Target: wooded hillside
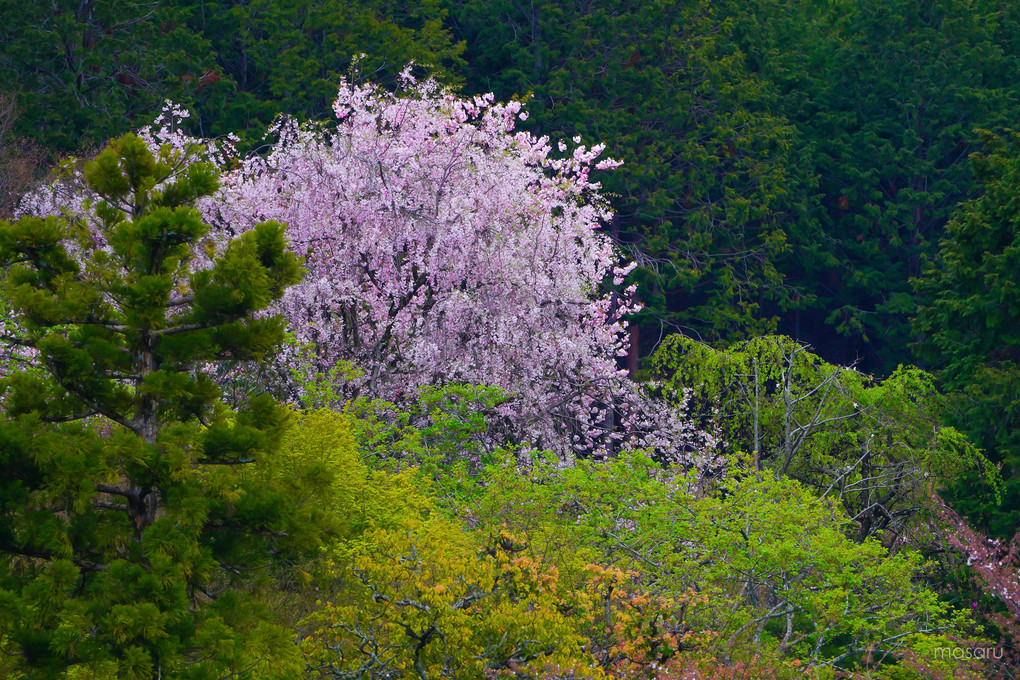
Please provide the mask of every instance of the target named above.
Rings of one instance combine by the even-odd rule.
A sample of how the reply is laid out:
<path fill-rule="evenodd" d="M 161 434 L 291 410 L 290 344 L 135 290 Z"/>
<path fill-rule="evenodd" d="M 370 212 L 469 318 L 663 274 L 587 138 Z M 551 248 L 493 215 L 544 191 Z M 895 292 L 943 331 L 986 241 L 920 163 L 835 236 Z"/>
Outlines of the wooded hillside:
<path fill-rule="evenodd" d="M 0 2 L 0 677 L 27 678 L 857 678 L 1015 678 L 1020 654 L 1020 131 L 1020 6 L 995 0 L 695 0 L 650 2 L 474 0 L 193 0 Z"/>

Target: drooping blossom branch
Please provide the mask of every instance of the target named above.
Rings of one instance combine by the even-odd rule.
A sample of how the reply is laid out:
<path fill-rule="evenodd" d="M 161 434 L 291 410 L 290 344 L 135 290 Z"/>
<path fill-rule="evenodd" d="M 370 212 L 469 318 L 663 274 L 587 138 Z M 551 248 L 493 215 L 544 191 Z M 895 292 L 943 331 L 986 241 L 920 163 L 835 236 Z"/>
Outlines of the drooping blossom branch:
<path fill-rule="evenodd" d="M 625 376 L 616 361 L 625 351 L 626 314 L 636 310 L 632 288 L 616 290 L 630 270 L 602 228 L 612 214 L 590 173 L 618 165 L 602 156 L 603 146 L 572 148 L 514 130 L 516 120 L 527 117 L 519 102 L 496 104 L 491 95 L 462 100 L 431 81 L 418 84 L 405 75 L 405 91 L 394 95 L 374 86 L 342 85 L 334 108 L 335 124 L 302 126 L 284 119 L 274 128 L 278 139 L 267 157 L 249 157 L 239 169 L 226 175 L 214 220 L 224 228 L 240 232 L 256 221 L 274 218 L 289 225 L 289 236 L 307 263 L 307 280 L 289 292 L 282 305 L 301 346 L 311 348 L 322 368 L 344 360 L 363 368 L 360 379 L 348 382 L 351 393 L 399 401 L 425 385 L 465 381 L 499 387 L 514 395 L 508 407 L 524 441 L 567 454 L 600 455 L 621 445 L 652 445 L 674 458 L 705 448 L 704 441 L 664 408 L 653 406 Z"/>
<path fill-rule="evenodd" d="M 933 504 L 945 527 L 944 533 L 950 545 L 960 551 L 966 558 L 968 566 L 975 574 L 979 584 L 985 592 L 998 598 L 1016 619 L 1020 621 L 1020 533 L 1015 534 L 1011 540 L 989 538 L 976 531 L 936 494 Z"/>
<path fill-rule="evenodd" d="M 527 115 L 519 102 L 497 104 L 491 94 L 462 100 L 430 80 L 419 84 L 405 74 L 403 91 L 393 94 L 371 85 L 342 84 L 334 108 L 334 123 L 304 125 L 282 118 L 272 131 L 276 138 L 268 154 L 239 159 L 232 155 L 233 139 L 216 143 L 188 137 L 180 124 L 186 113 L 170 105 L 154 126 L 140 132 L 154 148 L 169 149 L 176 163 L 166 184 L 191 161 L 211 161 L 223 168 L 220 193 L 198 205 L 224 238 L 241 233 L 260 221 L 274 219 L 287 224 L 289 242 L 306 260 L 307 276 L 273 311 L 284 315 L 298 343 L 280 361 L 276 386 L 300 398 L 300 382 L 289 379 L 300 352 L 317 374 L 345 361 L 359 370 L 345 372 L 338 393 L 402 402 L 428 384 L 473 383 L 501 388 L 512 397 L 500 407 L 503 422 L 513 422 L 515 441 L 557 451 L 565 460 L 576 455 L 604 455 L 624 446 L 654 447 L 662 458 L 700 464 L 712 456 L 712 440 L 629 381 L 616 360 L 626 352 L 627 314 L 636 311 L 633 287 L 620 289 L 630 269 L 602 228 L 612 214 L 591 173 L 619 165 L 602 157 L 603 146 L 557 143 L 513 129 Z M 56 192 L 81 191 L 67 181 L 24 202 L 23 211 L 50 215 L 54 206 L 89 226 L 89 196 L 51 198 Z"/>

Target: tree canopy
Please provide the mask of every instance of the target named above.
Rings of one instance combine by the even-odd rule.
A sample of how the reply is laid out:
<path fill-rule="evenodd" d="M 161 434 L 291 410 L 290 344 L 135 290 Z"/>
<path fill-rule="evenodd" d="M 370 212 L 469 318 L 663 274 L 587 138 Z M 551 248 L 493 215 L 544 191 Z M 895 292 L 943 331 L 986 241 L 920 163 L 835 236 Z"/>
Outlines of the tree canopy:
<path fill-rule="evenodd" d="M 1015 331 L 1020 323 L 1020 292 L 1016 279 L 1020 266 L 1020 204 L 1016 201 L 1020 182 L 1020 137 L 1013 133 L 1006 137 L 986 136 L 985 150 L 972 156 L 977 175 L 984 186 L 983 195 L 962 206 L 949 224 L 936 260 L 914 284 L 926 303 L 919 309 L 915 324 L 921 335 L 920 352 L 938 369 L 941 380 L 954 399 L 951 420 L 997 463 L 1007 481 L 1006 493 L 1001 503 L 969 485 L 958 489 L 952 497 L 962 512 L 976 515 L 996 533 L 1008 537 L 1014 533 L 1020 516 L 1020 453 L 1020 342 Z"/>
<path fill-rule="evenodd" d="M 286 631 L 238 586 L 247 574 L 313 547 L 328 524 L 319 525 L 314 508 L 294 501 L 308 477 L 266 481 L 288 412 L 265 397 L 255 397 L 236 413 L 225 409 L 204 366 L 207 362 L 251 360 L 283 340 L 280 320 L 256 315 L 300 278 L 299 261 L 286 250 L 282 227 L 266 222 L 217 249 L 201 250 L 209 228 L 192 204 L 217 190 L 218 172 L 208 163 L 194 162 L 167 146 L 154 155 L 142 139 L 130 134 L 115 141 L 84 169 L 84 181 L 95 192 L 97 223 L 92 230 L 60 216 L 30 217 L 0 224 L 1 286 L 17 326 L 7 325 L 3 340 L 28 351 L 29 370 L 6 371 L 0 382 L 0 463 L 1 469 L 0 645 L 28 677 L 51 678 L 73 668 L 121 678 L 218 677 L 228 672 L 260 677 L 289 677 L 297 661 Z"/>

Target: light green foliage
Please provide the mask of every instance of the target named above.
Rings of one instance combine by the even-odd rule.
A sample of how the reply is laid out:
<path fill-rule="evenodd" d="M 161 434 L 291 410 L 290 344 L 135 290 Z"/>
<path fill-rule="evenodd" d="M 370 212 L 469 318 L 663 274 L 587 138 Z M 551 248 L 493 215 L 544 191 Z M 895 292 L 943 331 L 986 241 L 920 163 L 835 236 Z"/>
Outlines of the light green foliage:
<path fill-rule="evenodd" d="M 514 425 L 509 416 L 499 408 L 512 397 L 498 388 L 457 383 L 443 386 L 426 386 L 419 390 L 415 400 L 403 406 L 377 399 L 352 398 L 345 388 L 344 377 L 359 375 L 359 369 L 346 362 L 339 362 L 326 372 L 315 372 L 300 354 L 292 360 L 292 373 L 299 387 L 301 400 L 307 405 L 321 405 L 339 409 L 349 416 L 360 445 L 379 466 L 394 470 L 415 466 L 434 481 L 433 492 L 457 507 L 463 506 L 463 496 L 470 493 L 471 481 L 482 465 L 505 453 L 504 448 L 514 435 Z"/>
<path fill-rule="evenodd" d="M 872 537 L 859 542 L 847 538 L 849 519 L 832 499 L 820 500 L 799 483 L 750 468 L 710 489 L 679 473 L 664 470 L 645 456 L 633 456 L 605 464 L 583 463 L 564 471 L 540 465 L 527 476 L 510 465 L 487 469 L 484 497 L 477 503 L 476 518 L 521 533 L 535 549 L 567 559 L 607 562 L 638 572 L 653 594 L 688 602 L 672 625 L 680 631 L 710 631 L 713 635 L 694 649 L 710 649 L 725 658 L 749 660 L 757 648 L 770 648 L 814 664 L 854 665 L 873 645 L 891 645 L 897 650 L 910 632 L 942 629 L 961 630 L 965 627 L 918 578 L 924 568 L 918 554 L 905 549 L 891 552 Z M 577 545 L 588 550 L 574 557 Z M 569 562 L 559 571 L 570 574 Z"/>
<path fill-rule="evenodd" d="M 781 650 L 788 649 L 799 656 L 848 666 L 871 648 L 896 647 L 896 641 L 907 632 L 932 630 L 960 625 L 933 593 L 914 580 L 922 567 L 919 555 L 906 550 L 891 554 L 875 538 L 857 542 L 846 539 L 846 518 L 833 502 L 820 501 L 793 480 L 778 480 L 766 474 L 724 484 L 725 500 L 719 504 L 704 500 L 693 505 L 695 532 L 703 543 L 695 554 L 716 556 L 708 578 L 722 598 L 741 593 L 756 606 L 740 613 L 718 612 L 720 627 L 732 632 L 726 643 L 731 645 L 770 632 Z"/>
<path fill-rule="evenodd" d="M 417 471 L 409 468 L 398 472 L 388 472 L 376 469 L 367 464 L 364 442 L 360 440 L 361 427 L 352 417 L 327 410 L 301 411 L 282 440 L 280 452 L 269 478 L 261 477 L 268 483 L 297 483 L 303 474 L 314 474 L 315 484 L 302 484 L 308 497 L 317 497 L 330 508 L 329 518 L 310 520 L 310 524 L 324 522 L 336 524 L 334 546 L 348 546 L 372 529 L 391 529 L 402 526 L 406 518 L 430 507 Z"/>
<path fill-rule="evenodd" d="M 836 498 L 859 524 L 858 539 L 877 534 L 894 543 L 911 537 L 916 512 L 929 505 L 934 485 L 945 484 L 967 474 L 977 474 L 993 492 L 1000 482 L 996 470 L 959 431 L 941 424 L 947 408 L 930 375 L 914 368 L 901 368 L 882 382 L 855 370 L 828 364 L 791 339 L 772 335 L 736 344 L 725 350 L 717 350 L 677 335 L 668 339 L 652 360 L 654 374 L 663 386 L 666 398 L 686 405 L 689 414 L 720 435 L 726 452 L 747 452 L 758 469 L 770 469 L 803 482 L 820 496 Z M 918 540 L 927 541 L 926 527 Z"/>
<path fill-rule="evenodd" d="M 286 360 L 288 370 L 298 390 L 298 398 L 302 406 L 307 409 L 333 409 L 340 410 L 351 397 L 345 393 L 344 387 L 347 383 L 362 376 L 363 371 L 348 361 L 339 360 L 326 370 L 321 370 L 314 360 L 313 347 L 309 345 L 299 345 L 293 333 L 288 333 L 285 343 L 289 348 L 293 348 Z"/>
<path fill-rule="evenodd" d="M 432 471 L 438 466 L 465 465 L 476 468 L 509 442 L 514 435 L 514 426 L 507 412 L 500 409 L 513 397 L 497 387 L 456 383 L 439 386 L 424 385 L 407 405 L 400 406 L 383 400 L 360 397 L 350 383 L 362 376 L 362 370 L 349 362 L 339 361 L 324 372 L 315 367 L 306 347 L 300 347 L 287 358 L 291 376 L 297 386 L 298 398 L 306 408 L 328 408 L 349 413 L 360 430 L 358 438 L 381 458 L 411 460 Z"/>
<path fill-rule="evenodd" d="M 477 463 L 482 462 L 493 453 L 495 449 L 506 443 L 498 441 L 495 431 L 500 423 L 498 407 L 508 400 L 500 388 L 472 385 L 454 384 L 440 387 L 426 387 L 420 391 L 417 404 L 423 419 L 421 430 L 429 458 L 442 462 L 451 462 L 456 459 L 465 457 Z"/>
<path fill-rule="evenodd" d="M 438 510 L 429 478 L 413 468 L 386 472 L 367 465 L 355 434 L 361 431 L 352 416 L 326 411 L 303 412 L 283 441 L 282 459 L 303 465 L 314 462 L 337 473 L 324 496 L 332 500 L 341 529 L 336 539 L 312 566 L 319 602 L 304 605 L 307 615 L 299 626 L 313 677 L 473 677 L 485 668 L 495 669 L 551 663 L 570 668 L 582 641 L 569 619 L 556 608 L 562 595 L 555 572 L 519 553 L 524 545 L 511 536 L 495 536 L 486 549 L 486 534 L 468 531 Z"/>

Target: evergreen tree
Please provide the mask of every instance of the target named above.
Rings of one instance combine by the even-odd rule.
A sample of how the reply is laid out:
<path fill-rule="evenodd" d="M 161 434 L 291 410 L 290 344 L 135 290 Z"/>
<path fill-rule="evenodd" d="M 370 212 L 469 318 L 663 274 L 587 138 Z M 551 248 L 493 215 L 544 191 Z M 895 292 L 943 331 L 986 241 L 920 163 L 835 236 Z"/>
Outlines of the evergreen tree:
<path fill-rule="evenodd" d="M 455 35 L 466 40 L 465 60 L 470 64 L 468 83 L 482 91 L 493 90 L 498 98 L 529 95 L 529 128 L 603 143 L 624 165 L 601 180 L 617 214 L 609 228 L 639 264 L 633 276 L 646 309 L 636 317 L 647 351 L 667 332 L 678 330 L 714 342 L 774 330 L 779 311 L 800 304 L 796 292 L 781 275 L 782 264 L 803 225 L 805 210 L 797 161 L 789 155 L 794 133 L 786 121 L 771 114 L 772 101 L 765 82 L 748 71 L 715 4 L 703 1 L 642 3 L 545 1 L 529 3 L 450 0 Z"/>
<path fill-rule="evenodd" d="M 0 92 L 15 92 L 25 115 L 14 131 L 59 152 L 76 151 L 83 145 L 102 145 L 108 138 L 149 122 L 152 113 L 166 98 L 197 110 L 195 122 L 201 134 L 234 133 L 257 140 L 279 112 L 309 118 L 328 116 L 340 79 L 349 73 L 353 60 L 364 53 L 359 69 L 376 80 L 395 86 L 397 73 L 412 61 L 424 72 L 455 82 L 461 48 L 449 38 L 437 0 L 332 2 L 257 0 L 166 0 L 156 3 L 135 3 L 118 0 L 100 3 L 69 0 L 35 3 L 0 0 L 0 45 Z"/>
<path fill-rule="evenodd" d="M 172 3 L 187 9 L 187 25 L 209 42 L 217 63 L 211 75 L 192 74 L 193 96 L 203 134 L 247 133 L 255 141 L 279 113 L 306 120 L 329 119 L 338 88 L 357 62 L 356 70 L 393 89 L 398 83 L 397 74 L 413 61 L 417 70 L 440 78 L 445 82 L 454 82 L 461 63 L 459 55 L 463 48 L 453 42 L 443 23 L 445 13 L 438 6 L 438 0 L 341 0 L 337 1 L 295 0 L 285 3 L 274 0 L 176 0 Z"/>
<path fill-rule="evenodd" d="M 126 132 L 133 123 L 147 121 L 163 100 L 190 101 L 198 76 L 216 67 L 207 41 L 183 24 L 184 14 L 177 3 L 136 3 L 123 0 L 104 2 L 79 2 L 74 0 L 34 3 L 0 0 L 0 45 L 0 90 L 17 93 L 24 114 L 14 131 L 59 152 L 75 151 L 83 146 L 104 144 L 109 137 Z"/>
<path fill-rule="evenodd" d="M 0 378 L 0 645 L 28 678 L 58 677 L 74 666 L 103 677 L 134 678 L 292 677 L 298 661 L 290 632 L 269 623 L 253 598 L 243 596 L 238 579 L 316 542 L 317 521 L 302 478 L 281 479 L 270 473 L 288 412 L 267 398 L 255 396 L 236 414 L 221 405 L 219 390 L 203 369 L 211 362 L 247 360 L 263 355 L 283 339 L 282 322 L 257 314 L 301 277 L 300 261 L 286 251 L 282 225 L 269 222 L 218 246 L 192 203 L 215 192 L 219 177 L 211 164 L 184 161 L 197 150 L 165 144 L 155 155 L 141 138 L 130 134 L 115 141 L 84 169 L 101 223 L 92 227 L 57 217 L 25 217 L 14 223 L 0 222 L 0 289 L 11 312 L 4 320 L 3 342 L 18 346 L 30 367 Z"/>
<path fill-rule="evenodd" d="M 1013 133 L 1005 137 L 986 135 L 986 152 L 973 155 L 974 168 L 985 189 L 983 195 L 962 206 L 947 228 L 947 236 L 942 242 L 936 266 L 929 267 L 922 278 L 913 281 L 917 291 L 926 301 L 915 319 L 915 327 L 922 335 L 919 352 L 937 368 L 944 387 L 954 393 L 956 408 L 953 420 L 1001 467 L 1006 483 L 1005 496 L 1000 504 L 973 485 L 962 486 L 947 496 L 960 511 L 977 517 L 997 535 L 1012 535 L 1020 524 L 1020 338 L 1016 333 L 1020 320 L 1020 134 Z"/>
<path fill-rule="evenodd" d="M 729 3 L 720 12 L 732 18 L 734 39 L 746 55 L 748 68 L 772 85 L 776 93 L 774 111 L 797 129 L 795 159 L 818 180 L 812 198 L 815 228 L 798 245 L 784 272 L 792 282 L 801 283 L 814 308 L 788 314 L 779 329 L 816 347 L 824 358 L 844 365 L 863 358 L 862 369 L 888 374 L 914 359 L 907 349 L 911 338 L 909 319 L 919 302 L 907 282 L 920 274 L 923 262 L 934 255 L 955 206 L 978 190 L 966 159 L 979 141 L 974 128 L 1002 129 L 1018 116 L 1016 16 L 1002 3 L 987 0 L 967 1 L 841 0 L 837 2 L 763 0 Z"/>

